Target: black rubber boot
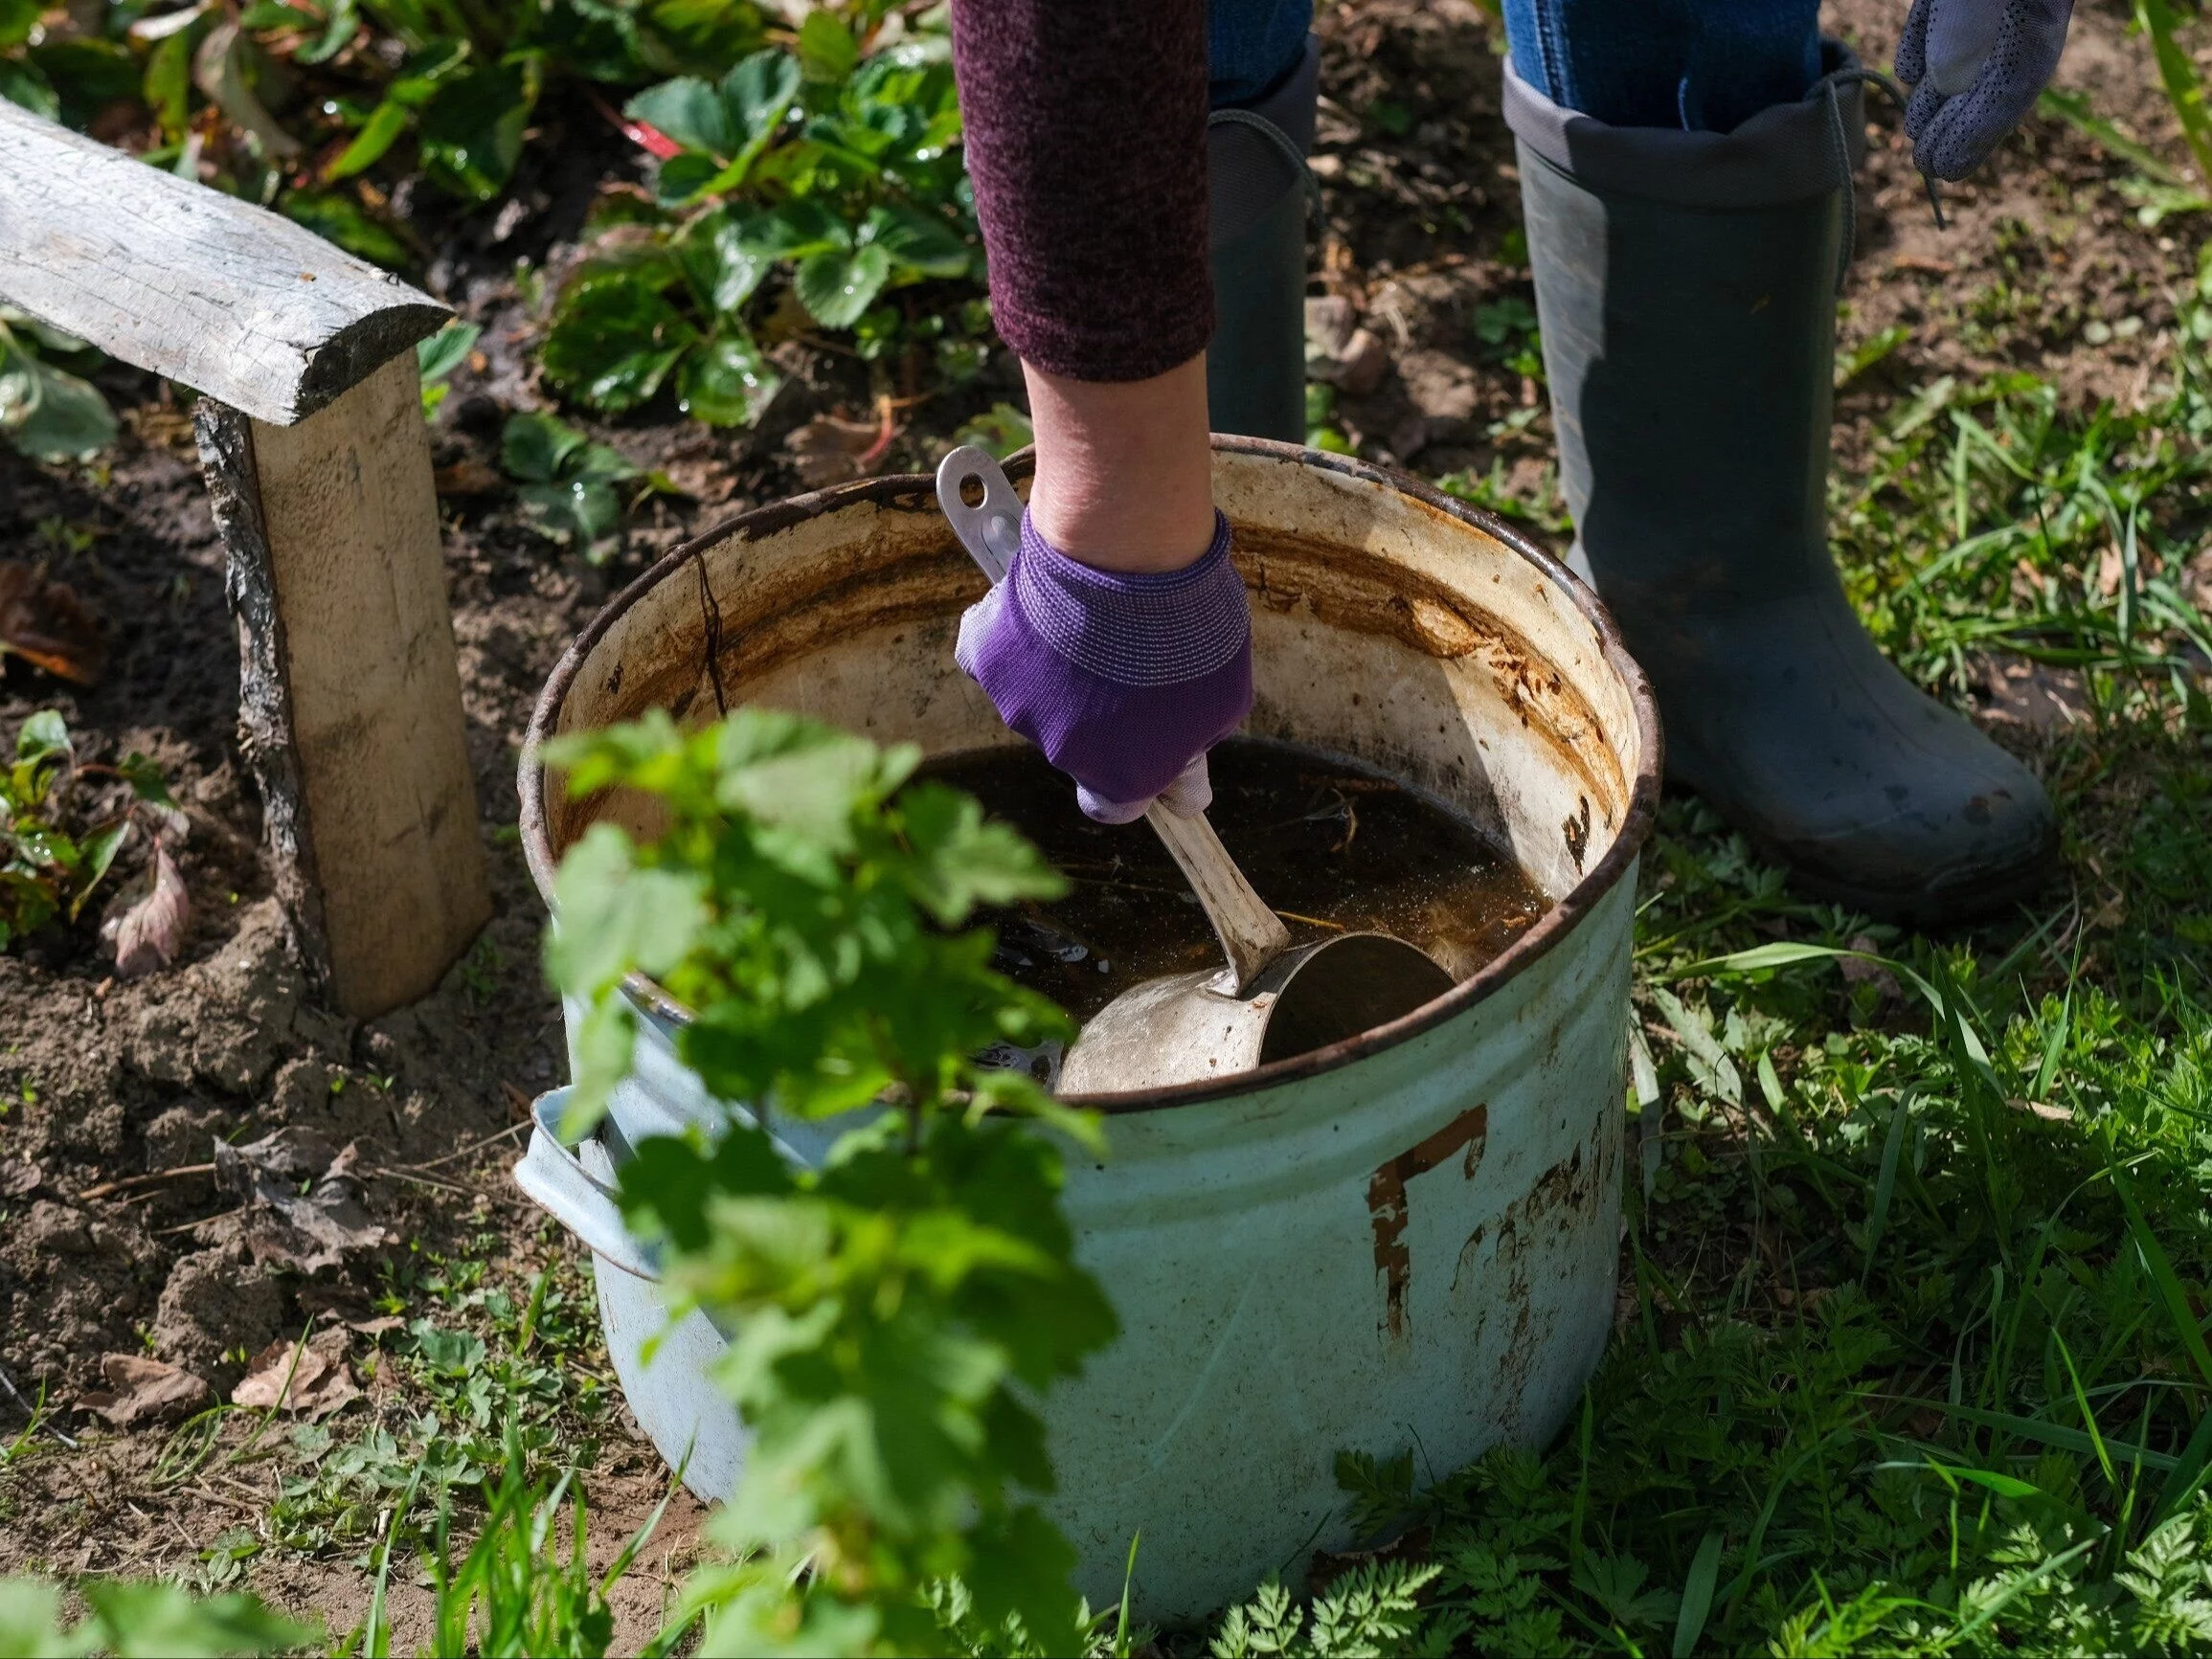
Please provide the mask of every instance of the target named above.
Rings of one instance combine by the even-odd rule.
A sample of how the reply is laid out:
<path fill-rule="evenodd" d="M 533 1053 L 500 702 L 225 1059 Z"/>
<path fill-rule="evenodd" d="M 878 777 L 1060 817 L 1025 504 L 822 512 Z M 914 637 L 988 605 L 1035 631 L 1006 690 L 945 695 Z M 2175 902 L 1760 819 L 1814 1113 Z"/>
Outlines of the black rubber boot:
<path fill-rule="evenodd" d="M 1305 437 L 1304 318 L 1310 184 L 1304 160 L 1314 140 L 1319 73 L 1318 42 L 1309 37 L 1304 57 L 1282 84 L 1250 106 L 1215 109 L 1208 131 L 1211 257 L 1218 322 L 1208 358 L 1209 423 L 1213 431 L 1302 443 Z"/>
<path fill-rule="evenodd" d="M 1849 178 L 1864 138 L 1859 85 L 1831 78 L 1803 102 L 1768 109 L 1727 135 L 1611 126 L 1559 107 L 1506 69 L 1505 112 L 1518 140 L 1522 194 L 1565 488 L 1588 571 L 1658 691 L 1671 778 L 1693 788 L 1811 891 L 1923 927 L 1980 914 L 2025 895 L 2044 876 L 2057 845 L 2053 807 L 2034 777 L 1960 716 L 1919 692 L 1870 642 L 1843 593 L 1827 549 L 1824 519 L 1837 295 L 1850 238 Z M 1828 68 L 1849 75 L 1857 64 L 1831 44 Z"/>

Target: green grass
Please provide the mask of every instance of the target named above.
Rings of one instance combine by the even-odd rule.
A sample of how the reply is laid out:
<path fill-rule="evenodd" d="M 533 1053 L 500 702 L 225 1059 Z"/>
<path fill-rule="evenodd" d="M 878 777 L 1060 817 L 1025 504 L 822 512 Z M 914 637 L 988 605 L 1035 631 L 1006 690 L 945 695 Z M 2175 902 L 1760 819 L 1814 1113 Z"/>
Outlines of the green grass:
<path fill-rule="evenodd" d="M 1931 690 L 1961 697 L 1995 653 L 2078 677 L 2084 720 L 2039 746 L 2066 821 L 2066 871 L 2034 907 L 1967 935 L 1921 940 L 1796 897 L 1701 804 L 1670 801 L 1643 877 L 1627 1263 L 1633 1304 L 1573 1424 L 1543 1452 L 1506 1451 L 1432 1482 L 1413 1458 L 1346 1467 L 1356 1513 L 1420 1603 L 1417 1625 L 1382 1648 L 1433 1652 L 2166 1652 L 2212 1643 L 2212 1350 L 2203 1332 L 2212 1250 L 2212 863 L 2205 852 L 2212 642 L 2185 573 L 2204 532 L 2212 398 L 2198 352 L 2212 327 L 2212 282 L 2183 303 L 2177 339 L 2141 411 L 2071 407 L 2035 377 L 1937 382 L 1906 394 L 1884 418 L 1862 473 L 1837 481 L 1833 516 L 1849 586 L 1886 650 Z M 1330 1651 L 1316 1632 L 1254 1641 L 1266 1599 L 1231 1617 L 1213 1652 Z"/>

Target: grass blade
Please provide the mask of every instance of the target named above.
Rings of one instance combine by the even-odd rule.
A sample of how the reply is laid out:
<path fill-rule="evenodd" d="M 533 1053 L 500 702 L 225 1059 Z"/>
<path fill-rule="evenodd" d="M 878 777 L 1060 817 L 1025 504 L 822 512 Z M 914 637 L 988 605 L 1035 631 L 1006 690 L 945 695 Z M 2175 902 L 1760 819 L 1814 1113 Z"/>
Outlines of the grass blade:
<path fill-rule="evenodd" d="M 1878 1177 L 1869 1216 L 1862 1280 L 1869 1273 L 1886 1223 L 1894 1193 L 1907 1113 L 1907 1100 L 1901 1097 L 1893 1108 L 1879 1168 Z"/>
<path fill-rule="evenodd" d="M 2212 184 L 2212 116 L 2207 115 L 2203 88 L 2192 57 L 2175 37 L 2176 17 L 2167 0 L 2135 0 L 2135 19 L 2151 42 L 2164 87 L 2202 180 Z"/>
<path fill-rule="evenodd" d="M 2131 1186 L 2117 1161 L 2110 1165 L 2110 1177 L 2125 1209 L 2130 1230 L 2166 1306 L 2181 1343 L 2205 1381 L 2212 1385 L 2212 1356 L 2186 1293 L 2163 1249 L 2150 1230 Z"/>
<path fill-rule="evenodd" d="M 1718 1527 L 1708 1531 L 1694 1557 L 1684 1586 L 1672 1647 L 1672 1659 L 1688 1659 L 1695 1649 L 1710 1611 L 1723 1552 L 1724 1535 Z"/>

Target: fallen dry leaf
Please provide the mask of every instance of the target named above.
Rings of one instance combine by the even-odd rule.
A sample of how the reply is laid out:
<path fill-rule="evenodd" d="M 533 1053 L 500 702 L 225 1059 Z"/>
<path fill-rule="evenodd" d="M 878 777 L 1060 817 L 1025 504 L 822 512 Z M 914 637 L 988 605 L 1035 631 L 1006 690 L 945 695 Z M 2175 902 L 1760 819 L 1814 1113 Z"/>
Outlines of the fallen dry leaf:
<path fill-rule="evenodd" d="M 797 471 L 808 488 L 820 488 L 859 477 L 864 470 L 863 460 L 876 444 L 881 429 L 875 424 L 824 415 L 796 429 L 785 441 Z"/>
<path fill-rule="evenodd" d="M 174 1365 L 140 1355 L 110 1354 L 102 1358 L 102 1372 L 112 1392 L 89 1393 L 79 1398 L 76 1409 L 93 1412 L 119 1428 L 199 1409 L 212 1401 L 212 1391 L 202 1379 Z"/>
<path fill-rule="evenodd" d="M 718 504 L 729 500 L 735 492 L 737 480 L 732 469 L 719 456 L 709 453 L 676 455 L 668 460 L 662 470 L 669 482 L 683 494 L 708 505 Z"/>
<path fill-rule="evenodd" d="M 1984 714 L 1988 719 L 2016 725 L 2044 736 L 2090 724 L 2093 714 L 2081 672 L 2007 655 L 1992 656 L 1983 666 L 1981 689 L 1985 700 Z"/>
<path fill-rule="evenodd" d="M 13 654 L 53 675 L 86 685 L 96 681 L 104 657 L 100 622 L 68 585 L 47 580 L 43 568 L 16 561 L 0 561 L 0 658 Z"/>
<path fill-rule="evenodd" d="M 102 933 L 114 947 L 118 977 L 137 979 L 170 965 L 181 948 L 190 920 L 189 893 L 165 842 L 156 840 L 153 881 L 146 895 L 102 925 Z"/>
<path fill-rule="evenodd" d="M 250 1362 L 246 1375 L 233 1390 L 233 1403 L 260 1409 L 276 1408 L 302 1413 L 315 1421 L 327 1416 L 361 1396 L 345 1360 L 350 1338 L 342 1327 L 319 1332 L 303 1343 L 281 1339 L 268 1345 Z"/>
<path fill-rule="evenodd" d="M 466 459 L 437 470 L 434 475 L 434 488 L 440 497 L 470 497 L 496 493 L 508 488 L 507 481 L 500 472 L 483 461 L 473 459 Z"/>
<path fill-rule="evenodd" d="M 349 1253 L 379 1247 L 391 1242 L 389 1233 L 369 1216 L 351 1172 L 357 1150 L 350 1144 L 333 1156 L 328 1154 L 327 1141 L 310 1132 L 287 1128 L 244 1146 L 214 1145 L 215 1178 L 218 1186 L 246 1200 L 238 1236 L 258 1264 L 273 1262 L 307 1273 L 339 1265 Z M 304 1194 L 300 1183 L 312 1180 Z"/>

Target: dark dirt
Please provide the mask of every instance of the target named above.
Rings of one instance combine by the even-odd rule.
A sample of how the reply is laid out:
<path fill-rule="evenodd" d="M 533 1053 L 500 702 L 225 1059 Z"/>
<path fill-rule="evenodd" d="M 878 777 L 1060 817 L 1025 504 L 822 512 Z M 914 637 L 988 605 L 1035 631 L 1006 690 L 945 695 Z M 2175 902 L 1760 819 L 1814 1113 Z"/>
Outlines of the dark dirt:
<path fill-rule="evenodd" d="M 1215 798 L 1208 816 L 1253 886 L 1288 924 L 1296 946 L 1345 931 L 1384 932 L 1416 945 L 1461 980 L 1496 957 L 1549 907 L 1524 873 L 1464 820 L 1395 782 L 1282 746 L 1232 738 L 1208 757 Z M 1064 900 L 988 915 L 1000 937 L 1001 971 L 1086 1020 L 1116 997 L 1147 979 L 1219 965 L 1219 945 L 1165 849 L 1145 826 L 1095 824 L 1076 809 L 1067 783 L 1032 750 L 968 757 L 928 771 L 977 796 L 989 813 L 1018 826 L 1072 883 Z"/>
<path fill-rule="evenodd" d="M 572 141 L 534 152 L 512 211 L 482 224 L 420 208 L 429 281 L 486 328 L 437 419 L 438 458 L 449 485 L 446 548 L 473 761 L 498 909 L 482 937 L 433 996 L 405 1012 L 357 1024 L 318 1007 L 297 966 L 260 858 L 259 806 L 236 745 L 237 645 L 222 595 L 223 568 L 178 394 L 120 368 L 102 375 L 128 430 L 102 467 L 43 469 L 0 450 L 0 557 L 43 562 L 108 621 L 108 665 L 89 690 L 0 661 L 0 745 L 37 708 L 60 708 L 89 761 L 142 750 L 164 767 L 191 821 L 181 857 L 194 915 L 179 965 L 140 983 L 117 983 L 91 914 L 0 958 L 0 1367 L 14 1389 L 62 1409 L 0 1469 L 0 1571 L 174 1573 L 212 1582 L 204 1553 L 226 1531 L 261 1525 L 282 1471 L 266 1460 L 168 1483 L 154 1472 L 169 1425 L 115 1431 L 66 1407 L 101 1383 L 102 1355 L 152 1353 L 226 1387 L 263 1343 L 314 1323 L 343 1327 L 368 1392 L 326 1424 L 342 1441 L 422 1408 L 377 1360 L 380 1307 L 418 1312 L 413 1263 L 475 1263 L 511 1286 L 546 1267 L 576 1275 L 576 1253 L 504 1179 L 526 1102 L 565 1074 L 558 1012 L 536 968 L 541 910 L 519 856 L 513 766 L 528 709 L 565 642 L 607 595 L 660 549 L 733 511 L 859 470 L 926 466 L 959 422 L 1019 385 L 1005 353 L 959 394 L 913 404 L 899 376 L 796 333 L 775 347 L 790 386 L 756 433 L 711 434 L 662 410 L 593 432 L 685 491 L 645 503 L 610 563 L 598 569 L 528 530 L 496 476 L 500 422 L 514 409 L 552 406 L 531 381 L 532 283 L 513 274 L 520 255 L 557 274 L 598 191 L 633 188 L 638 167 L 582 109 L 567 110 Z M 1547 498 L 1550 437 L 1540 387 L 1514 368 L 1510 305 L 1533 297 L 1519 253 L 1512 146 L 1500 122 L 1491 24 L 1470 0 L 1340 0 L 1324 9 L 1323 224 L 1314 322 L 1324 371 L 1342 385 L 1337 419 L 1367 456 L 1433 475 L 1492 473 L 1524 501 Z M 1935 230 L 1892 112 L 1877 102 L 1843 348 L 1907 332 L 1840 393 L 1838 449 L 1847 465 L 1901 387 L 2017 365 L 2053 378 L 2070 399 L 2142 399 L 2189 256 L 2174 237 L 2142 228 L 2110 186 L 2126 169 L 2069 128 L 2039 116 L 1975 183 L 1951 191 L 1952 229 Z M 243 1144 L 289 1125 L 353 1146 L 365 1207 L 397 1242 L 310 1274 L 249 1260 L 232 1195 L 183 1173 L 87 1198 L 92 1188 L 209 1162 L 215 1139 Z M 2172 123 L 2115 0 L 2088 0 L 2059 77 L 2170 148 Z M 348 1626 L 368 1598 L 356 1545 L 259 1555 L 246 1577 L 282 1603 Z M 660 1498 L 658 1462 L 618 1411 L 592 1431 L 596 1554 Z M 634 1647 L 691 1548 L 698 1512 L 685 1503 L 626 1588 L 624 1638 Z M 1886 62 L 1904 0 L 1838 0 L 1829 20 L 1870 62 Z M 418 1636 L 423 1592 L 404 1584 L 398 1648 Z M 0 1432 L 14 1436 L 28 1413 L 0 1388 Z M 1997 728 L 2030 750 L 2043 727 L 2017 715 Z M 117 891 L 143 873 L 143 842 L 118 863 Z"/>

